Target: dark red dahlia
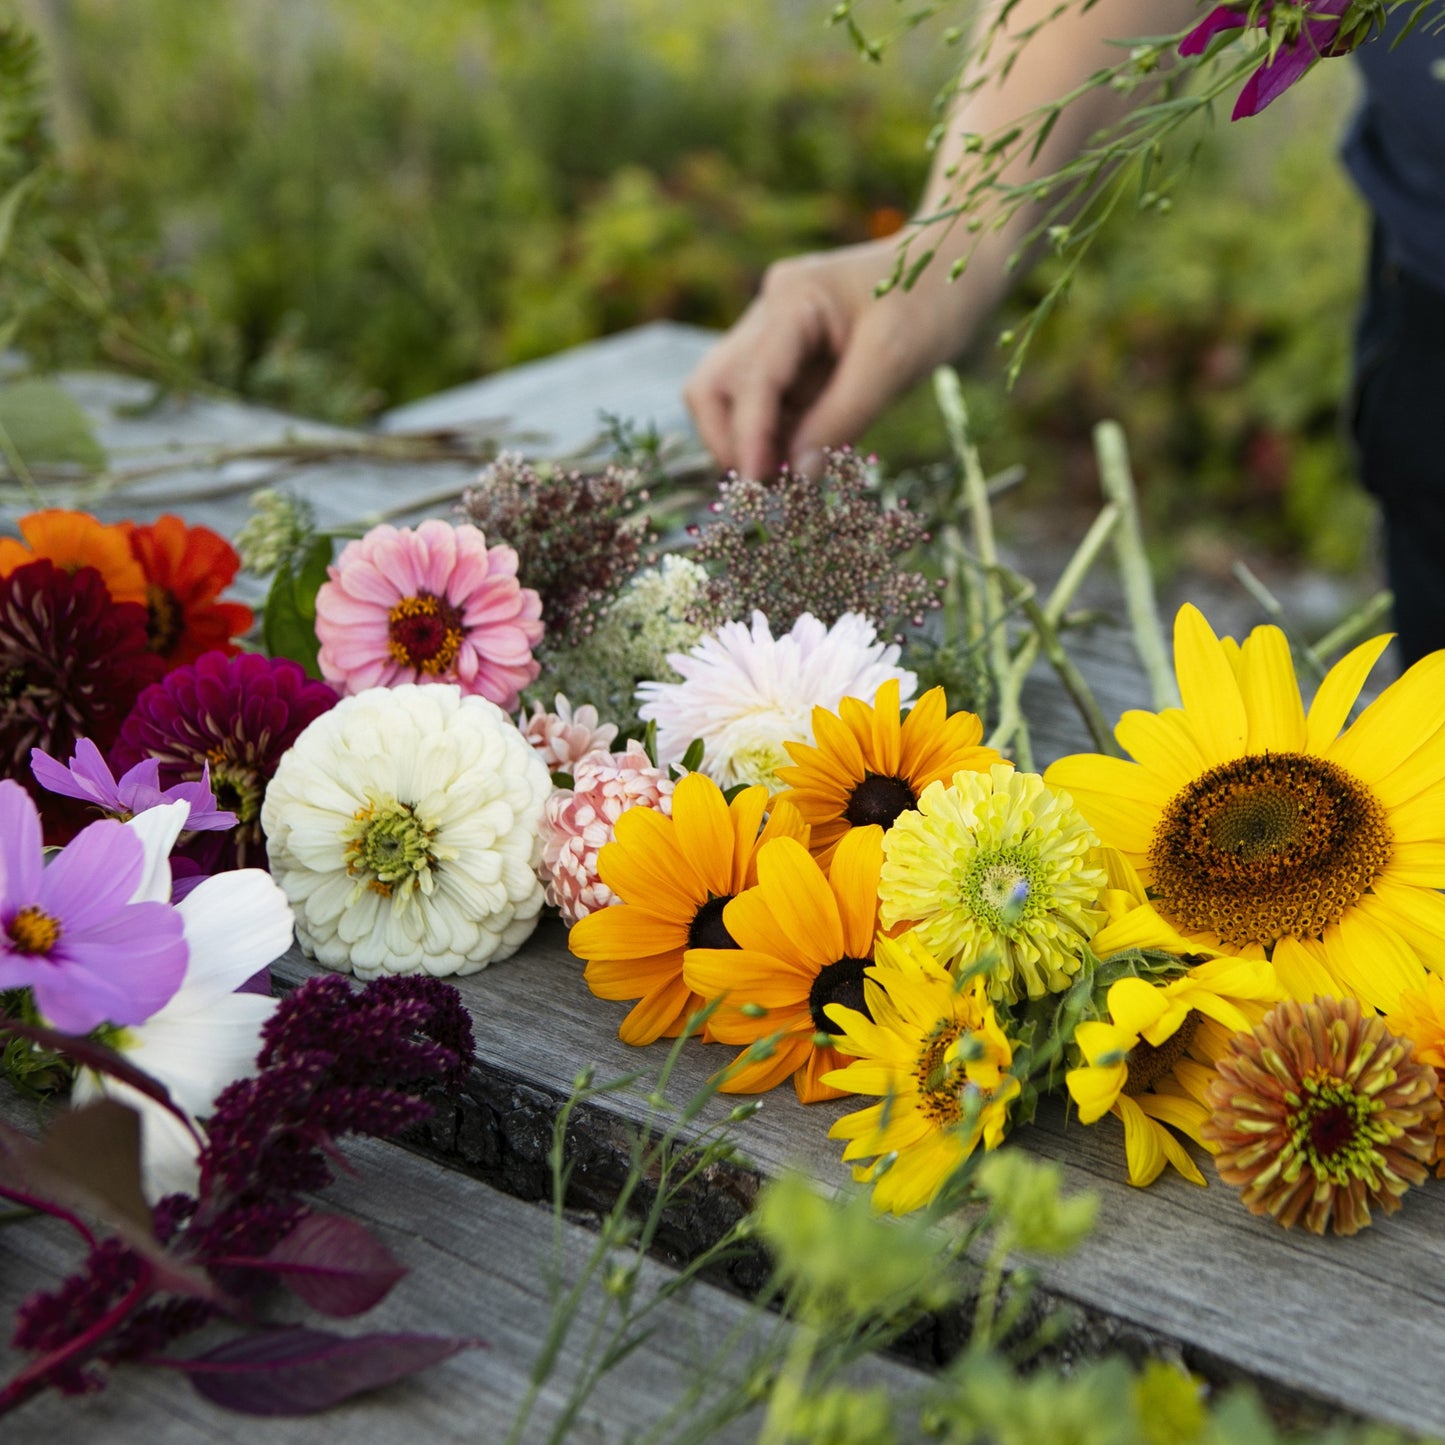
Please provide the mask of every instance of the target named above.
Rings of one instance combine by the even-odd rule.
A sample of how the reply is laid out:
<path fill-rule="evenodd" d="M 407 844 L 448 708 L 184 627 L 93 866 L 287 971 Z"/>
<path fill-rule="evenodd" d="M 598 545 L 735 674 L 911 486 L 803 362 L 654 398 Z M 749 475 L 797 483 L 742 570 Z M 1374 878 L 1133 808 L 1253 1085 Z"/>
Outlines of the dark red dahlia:
<path fill-rule="evenodd" d="M 227 868 L 267 866 L 259 815 L 265 790 L 282 756 L 306 725 L 336 704 L 337 694 L 329 684 L 313 681 L 293 662 L 247 653 L 229 658 L 213 651 L 178 669 L 141 693 L 112 750 L 111 766 L 123 770 L 150 756 L 160 761 L 160 786 L 198 779 L 207 763 L 218 806 L 236 812 L 239 821 L 234 831 L 199 834 L 185 849 L 209 872 Z"/>
<path fill-rule="evenodd" d="M 74 818 L 62 817 L 69 804 L 44 792 L 35 782 L 28 764 L 34 746 L 62 759 L 72 755 L 77 738 L 87 737 L 103 750 L 110 747 L 139 694 L 164 673 L 164 661 L 148 650 L 146 607 L 135 602 L 114 602 L 99 571 L 83 566 L 71 572 L 43 559 L 21 565 L 0 580 L 0 776 L 15 780 L 31 791 L 46 821 L 47 841 L 62 842 L 87 817 L 77 805 Z"/>

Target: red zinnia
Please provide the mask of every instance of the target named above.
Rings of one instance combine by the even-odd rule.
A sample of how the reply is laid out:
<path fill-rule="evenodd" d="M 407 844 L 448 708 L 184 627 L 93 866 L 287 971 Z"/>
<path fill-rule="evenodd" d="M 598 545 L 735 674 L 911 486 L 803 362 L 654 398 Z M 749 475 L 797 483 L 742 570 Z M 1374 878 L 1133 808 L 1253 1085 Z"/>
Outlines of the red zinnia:
<path fill-rule="evenodd" d="M 172 668 L 196 660 L 203 652 L 218 651 L 230 657 L 239 650 L 231 638 L 248 630 L 254 618 L 250 608 L 238 603 L 215 600 L 234 577 L 241 562 L 238 554 L 219 534 L 203 526 L 188 527 L 180 518 L 167 513 L 150 525 L 134 527 L 130 533 L 131 550 L 145 572 L 151 648 Z"/>
<path fill-rule="evenodd" d="M 310 680 L 296 663 L 246 652 L 230 658 L 213 651 L 173 671 L 142 693 L 122 728 L 109 760 L 118 773 L 149 756 L 160 760 L 160 786 L 199 779 L 206 764 L 218 806 L 235 812 L 239 821 L 233 831 L 198 834 L 184 850 L 208 871 L 237 867 L 267 866 L 259 816 L 265 790 L 282 756 L 309 722 L 334 706 L 339 697 L 330 685 Z"/>
<path fill-rule="evenodd" d="M 21 564 L 0 580 L 0 774 L 26 786 L 41 808 L 51 842 L 85 820 L 83 809 L 76 809 L 74 819 L 60 819 L 68 805 L 38 788 L 28 767 L 32 748 L 39 747 L 53 756 L 69 757 L 82 736 L 108 749 L 140 692 L 163 674 L 164 662 L 147 649 L 145 608 L 136 602 L 114 602 L 100 572 L 86 565 L 72 571 L 44 559 Z"/>

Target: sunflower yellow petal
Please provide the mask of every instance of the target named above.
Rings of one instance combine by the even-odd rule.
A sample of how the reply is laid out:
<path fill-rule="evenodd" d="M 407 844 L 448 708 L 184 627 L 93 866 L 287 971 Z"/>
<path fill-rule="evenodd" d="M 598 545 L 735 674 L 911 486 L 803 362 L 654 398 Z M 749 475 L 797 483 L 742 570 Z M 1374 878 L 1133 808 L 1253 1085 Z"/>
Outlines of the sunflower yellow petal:
<path fill-rule="evenodd" d="M 719 1091 L 726 1094 L 759 1093 L 770 1090 L 791 1076 L 796 1069 L 803 1066 L 811 1046 L 810 1038 L 779 1039 L 770 1057 L 744 1062 L 748 1051 L 744 1050 L 723 1073 Z"/>
<path fill-rule="evenodd" d="M 1108 991 L 1107 1000 L 1110 1017 L 1119 1028 L 1137 1037 L 1158 1023 L 1171 1009 L 1171 1002 L 1162 990 L 1138 978 L 1126 977 L 1113 984 Z"/>
<path fill-rule="evenodd" d="M 1281 985 L 1289 996 L 1302 1003 L 1310 1002 L 1317 996 L 1331 996 L 1340 987 L 1334 977 L 1310 948 L 1296 938 L 1284 937 L 1276 944 L 1271 960 Z"/>
<path fill-rule="evenodd" d="M 1398 1008 L 1401 993 L 1422 987 L 1426 971 L 1412 948 L 1386 925 L 1370 917 L 1367 910 L 1357 907 L 1345 916 L 1338 925 L 1326 930 L 1322 941 L 1326 966 L 1348 993 L 1371 1007 L 1387 1012 Z"/>
<path fill-rule="evenodd" d="M 1247 746 L 1249 752 L 1297 752 L 1304 746 L 1306 734 L 1305 713 L 1287 639 L 1279 627 L 1263 626 L 1254 629 L 1242 645 L 1240 687 L 1248 717 L 1249 728 Z"/>
<path fill-rule="evenodd" d="M 672 819 L 679 848 L 709 892 L 719 897 L 731 893 L 732 872 L 733 830 L 728 807 L 717 784 L 702 774 L 692 772 L 679 780 L 673 792 Z"/>
<path fill-rule="evenodd" d="M 1078 1110 L 1081 1123 L 1090 1125 L 1109 1112 L 1120 1095 L 1127 1078 L 1127 1068 L 1123 1063 L 1109 1067 L 1087 1067 L 1070 1070 L 1066 1076 L 1066 1087 Z"/>
<path fill-rule="evenodd" d="M 1201 1104 L 1190 1098 L 1164 1093 L 1143 1093 L 1134 1100 L 1148 1117 L 1178 1130 L 1203 1147 L 1202 1125 L 1211 1112 Z"/>
<path fill-rule="evenodd" d="M 1387 825 L 1396 843 L 1417 842 L 1434 842 L 1445 840 L 1445 787 L 1434 787 L 1390 808 Z"/>
<path fill-rule="evenodd" d="M 1426 966 L 1434 971 L 1445 973 L 1445 896 L 1433 890 L 1421 889 L 1380 878 L 1358 906 L 1408 943 Z"/>
<path fill-rule="evenodd" d="M 834 895 L 843 930 L 843 957 L 871 958 L 878 924 L 879 880 L 882 867 L 884 830 L 878 825 L 852 828 L 838 846 L 831 863 L 828 879 L 830 888 Z"/>
<path fill-rule="evenodd" d="M 1427 737 L 1392 770 L 1372 783 L 1372 791 L 1385 806 L 1392 810 L 1391 823 L 1396 835 L 1400 836 L 1395 810 L 1408 805 L 1423 796 L 1438 798 L 1445 794 L 1445 727 Z"/>
<path fill-rule="evenodd" d="M 693 996 L 680 978 L 674 978 L 643 997 L 624 1019 L 619 1029 L 619 1038 L 632 1046 L 644 1046 L 654 1042 L 671 1028 L 685 1022 L 686 1015 L 692 1011 Z"/>
<path fill-rule="evenodd" d="M 682 975 L 689 987 L 709 1000 L 725 997 L 734 1008 L 753 1003 L 768 1009 L 797 1006 L 807 999 L 815 974 L 804 967 L 773 955 L 745 949 L 704 949 L 687 949 L 683 956 Z M 760 1032 L 772 1031 L 760 1020 Z"/>
<path fill-rule="evenodd" d="M 735 895 L 750 884 L 749 874 L 769 798 L 768 790 L 760 785 L 744 789 L 734 797 L 727 808 L 732 831 L 730 858 L 730 877 L 724 892 Z"/>
<path fill-rule="evenodd" d="M 1356 647 L 1330 669 L 1317 691 L 1308 713 L 1305 751 L 1321 755 L 1339 734 L 1369 674 L 1392 638 L 1387 634 L 1369 640 Z"/>
<path fill-rule="evenodd" d="M 1385 875 L 1398 883 L 1432 889 L 1445 888 L 1445 842 L 1428 841 L 1412 842 L 1397 841 L 1392 849 L 1390 859 L 1383 871 Z"/>
<path fill-rule="evenodd" d="M 1171 793 L 1177 792 L 1208 768 L 1182 709 L 1171 708 L 1156 714 L 1141 710 L 1125 711 L 1114 730 L 1118 742 L 1138 763 L 1154 774 Z"/>
<path fill-rule="evenodd" d="M 1176 616 L 1174 635 L 1175 667 L 1184 709 L 1205 761 L 1211 766 L 1239 756 L 1245 749 L 1248 733 L 1248 720 L 1236 670 L 1200 610 L 1186 603 Z"/>
<path fill-rule="evenodd" d="M 1326 758 L 1368 784 L 1386 776 L 1408 758 L 1422 740 L 1445 724 L 1445 651 L 1430 654 L 1413 665 L 1366 708 L 1341 737 L 1324 751 Z"/>
<path fill-rule="evenodd" d="M 808 851 L 793 839 L 780 838 L 759 849 L 758 862 L 759 891 L 792 944 L 791 956 L 820 967 L 841 959 L 845 953 L 842 925 L 835 899 L 822 869 Z"/>
<path fill-rule="evenodd" d="M 598 910 L 580 920 L 569 932 L 568 943 L 570 949 L 577 957 L 592 960 L 644 958 L 677 949 L 686 944 L 686 931 L 676 919 L 659 916 L 636 905 L 626 904 Z"/>
<path fill-rule="evenodd" d="M 1047 786 L 1067 792 L 1105 845 L 1115 847 L 1130 855 L 1147 854 L 1159 816 L 1172 797 L 1157 777 L 1139 765 L 1101 755 L 1074 755 L 1060 759 L 1049 767 L 1044 776 Z"/>

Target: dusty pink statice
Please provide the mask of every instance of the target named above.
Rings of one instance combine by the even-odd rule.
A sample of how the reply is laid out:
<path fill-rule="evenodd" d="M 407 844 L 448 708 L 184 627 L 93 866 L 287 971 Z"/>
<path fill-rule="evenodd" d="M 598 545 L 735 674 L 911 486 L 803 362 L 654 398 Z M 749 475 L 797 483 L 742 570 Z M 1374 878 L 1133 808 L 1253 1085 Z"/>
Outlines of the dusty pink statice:
<path fill-rule="evenodd" d="M 557 789 L 548 797 L 539 826 L 544 851 L 539 871 L 545 886 L 547 902 L 557 907 L 568 925 L 619 900 L 597 874 L 597 858 L 602 847 L 612 840 L 617 819 L 633 807 L 646 807 L 670 816 L 674 783 L 665 770 L 653 766 L 641 744 L 633 739 L 624 753 L 592 752 L 575 765 L 573 789 Z"/>
<path fill-rule="evenodd" d="M 474 526 L 429 519 L 414 530 L 380 525 L 344 548 L 315 599 L 322 675 L 347 693 L 407 683 L 453 683 L 510 711 L 516 709 L 520 690 L 535 679 L 540 669 L 532 654 L 542 637 L 541 600 L 536 591 L 518 584 L 518 553 L 506 544 L 488 547 L 485 535 Z"/>
<path fill-rule="evenodd" d="M 540 702 L 534 703 L 532 713 L 519 719 L 519 727 L 523 735 L 542 759 L 550 772 L 569 772 L 581 759 L 594 752 L 606 752 L 619 730 L 612 724 L 600 724 L 597 709 L 588 703 L 574 710 L 565 695 L 557 693 L 554 702 L 555 712 L 546 712 Z"/>

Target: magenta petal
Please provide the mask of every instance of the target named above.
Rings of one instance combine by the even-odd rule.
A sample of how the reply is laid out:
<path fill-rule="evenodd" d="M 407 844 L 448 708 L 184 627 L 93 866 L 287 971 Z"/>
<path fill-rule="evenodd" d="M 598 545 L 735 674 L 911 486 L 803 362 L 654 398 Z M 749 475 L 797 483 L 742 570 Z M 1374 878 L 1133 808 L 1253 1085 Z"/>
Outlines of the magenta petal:
<path fill-rule="evenodd" d="M 1186 35 L 1178 47 L 1178 54 L 1185 56 L 1202 54 L 1216 35 L 1225 31 L 1245 28 L 1248 23 L 1248 12 L 1229 6 L 1218 6 L 1207 15 L 1204 20 Z"/>
<path fill-rule="evenodd" d="M 52 862 L 41 877 L 37 901 L 44 911 L 59 919 L 66 934 L 83 931 L 105 917 L 125 907 L 141 879 L 145 860 L 144 846 L 136 833 L 115 820 L 102 820 L 88 825 Z"/>
<path fill-rule="evenodd" d="M 1252 74 L 1241 91 L 1230 118 L 1236 120 L 1258 114 L 1300 79 L 1313 65 L 1319 57 L 1314 47 L 1303 41 L 1288 48 L 1282 48 L 1272 61 L 1262 66 Z"/>
<path fill-rule="evenodd" d="M 7 779 L 0 782 L 0 902 L 18 908 L 32 903 L 39 889 L 42 872 L 42 837 L 38 811 L 26 791 L 17 782 Z"/>

